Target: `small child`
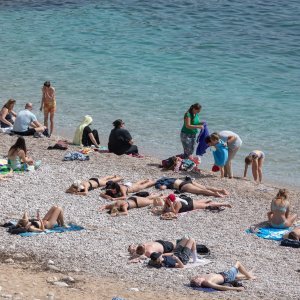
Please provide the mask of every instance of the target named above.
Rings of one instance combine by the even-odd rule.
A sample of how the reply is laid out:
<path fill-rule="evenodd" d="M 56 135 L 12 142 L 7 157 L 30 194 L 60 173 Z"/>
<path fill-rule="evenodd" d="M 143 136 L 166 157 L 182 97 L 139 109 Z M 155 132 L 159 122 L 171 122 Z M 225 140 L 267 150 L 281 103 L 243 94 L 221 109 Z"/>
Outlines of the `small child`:
<path fill-rule="evenodd" d="M 215 150 L 213 150 L 213 154 L 215 162 L 215 165 L 219 167 L 220 169 L 222 179 L 224 176 L 224 167 L 228 159 L 228 149 L 227 145 L 223 142 L 217 134 L 214 133 L 209 136 L 208 135 L 205 139 L 206 144 L 211 147 L 215 147 Z"/>
<path fill-rule="evenodd" d="M 253 177 L 255 182 L 260 183 L 262 182 L 262 168 L 265 156 L 264 152 L 263 152 L 259 150 L 254 150 L 248 154 L 245 159 L 245 163 L 244 178 L 245 178 L 247 174 L 248 166 L 252 164 L 252 171 Z"/>
<path fill-rule="evenodd" d="M 250 280 L 257 279 L 253 275 L 251 271 L 249 273 L 242 264 L 238 260 L 235 265 L 230 270 L 223 272 L 217 273 L 203 274 L 193 277 L 190 281 L 191 287 L 209 287 L 218 290 L 224 291 L 231 290 L 240 291 L 244 290 L 244 287 L 234 287 L 222 285 L 225 283 L 232 283 L 237 280 L 245 279 Z"/>

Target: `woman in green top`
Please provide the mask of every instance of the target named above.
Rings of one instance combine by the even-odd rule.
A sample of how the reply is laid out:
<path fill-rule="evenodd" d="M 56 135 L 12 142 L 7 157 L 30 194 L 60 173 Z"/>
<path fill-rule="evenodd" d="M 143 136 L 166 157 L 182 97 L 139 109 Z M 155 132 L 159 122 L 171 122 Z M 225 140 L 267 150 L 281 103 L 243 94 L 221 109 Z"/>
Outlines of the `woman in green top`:
<path fill-rule="evenodd" d="M 198 103 L 196 103 L 192 105 L 191 106 L 184 116 L 184 124 L 181 131 L 181 140 L 183 147 L 184 151 L 184 155 L 187 159 L 191 154 L 192 156 L 195 147 L 196 137 L 198 130 L 203 128 L 203 123 L 199 121 L 201 120 L 199 118 L 199 114 L 201 110 L 201 105 Z"/>

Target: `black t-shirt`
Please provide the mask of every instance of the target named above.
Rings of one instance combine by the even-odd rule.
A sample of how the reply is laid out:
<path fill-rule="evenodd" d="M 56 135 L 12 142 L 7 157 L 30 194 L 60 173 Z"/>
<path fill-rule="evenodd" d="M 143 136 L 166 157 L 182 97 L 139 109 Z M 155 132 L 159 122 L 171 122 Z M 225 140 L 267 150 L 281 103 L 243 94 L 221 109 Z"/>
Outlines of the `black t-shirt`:
<path fill-rule="evenodd" d="M 131 146 L 132 145 L 128 142 L 133 139 L 132 138 L 130 134 L 126 129 L 120 128 L 114 128 L 116 129 L 112 129 L 109 138 L 108 147 L 110 152 L 112 152 L 118 155 L 121 155 L 125 153 Z"/>
<path fill-rule="evenodd" d="M 88 126 L 86 126 L 83 131 L 82 138 L 82 143 L 84 146 L 88 146 L 90 145 L 89 140 L 90 140 L 88 135 L 90 134 L 88 133 L 92 133 L 92 131 L 90 127 Z"/>
<path fill-rule="evenodd" d="M 163 265 L 168 268 L 175 268 L 176 266 L 176 259 L 171 256 L 164 256 L 163 259 Z"/>

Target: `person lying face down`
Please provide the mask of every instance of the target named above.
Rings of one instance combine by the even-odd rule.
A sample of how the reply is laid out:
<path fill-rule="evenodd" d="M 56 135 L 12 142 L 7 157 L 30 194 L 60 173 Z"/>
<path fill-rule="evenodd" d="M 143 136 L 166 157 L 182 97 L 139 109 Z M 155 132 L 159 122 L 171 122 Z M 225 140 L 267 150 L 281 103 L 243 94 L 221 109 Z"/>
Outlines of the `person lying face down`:
<path fill-rule="evenodd" d="M 176 246 L 174 250 L 174 254 L 173 255 L 169 255 L 163 254 L 160 252 L 155 252 L 151 253 L 150 258 L 149 265 L 158 268 L 162 267 L 173 268 L 184 268 L 184 264 L 185 266 L 189 261 L 191 256 L 192 258 L 194 263 L 198 261 L 197 257 L 196 244 L 195 240 L 191 238 L 183 238 Z"/>
<path fill-rule="evenodd" d="M 169 194 L 165 199 L 165 201 L 163 209 L 163 213 L 169 212 L 173 212 L 175 214 L 186 212 L 199 209 L 215 208 L 226 207 L 231 208 L 231 205 L 227 203 L 223 203 L 213 202 L 209 200 L 201 199 L 203 200 L 194 200 L 188 197 L 184 199 L 175 196 L 175 194 Z"/>
<path fill-rule="evenodd" d="M 147 188 L 154 186 L 155 183 L 156 182 L 150 179 L 146 179 L 144 180 L 140 180 L 134 183 L 128 182 L 124 184 L 119 184 L 115 182 L 108 181 L 105 188 L 106 192 L 100 194 L 100 197 L 110 200 L 124 200 L 126 199 L 128 194 L 131 193 L 135 193 Z"/>
<path fill-rule="evenodd" d="M 163 177 L 159 179 L 155 182 L 155 187 L 158 189 L 162 190 L 169 189 L 173 189 L 177 190 L 181 192 L 186 192 L 198 195 L 212 196 L 217 197 L 224 197 L 230 193 L 224 189 L 219 189 L 210 187 L 206 187 L 198 183 L 194 180 L 187 176 L 184 180 L 179 179 L 175 178 L 171 178 Z"/>
<path fill-rule="evenodd" d="M 207 287 L 223 291 L 231 290 L 240 291 L 244 290 L 244 287 L 234 287 L 222 285 L 225 283 L 232 283 L 237 280 L 242 280 L 244 279 L 251 280 L 255 279 L 251 271 L 249 273 L 242 264 L 238 260 L 233 268 L 227 271 L 218 273 L 203 274 L 195 276 L 191 279 L 190 284 L 193 287 Z"/>
<path fill-rule="evenodd" d="M 108 176 L 100 178 L 91 178 L 87 181 L 75 180 L 71 186 L 66 190 L 66 193 L 69 193 L 79 195 L 87 195 L 89 191 L 91 191 L 100 187 L 107 186 L 105 185 L 109 182 L 117 182 L 123 180 L 121 179 L 123 178 L 116 175 L 112 175 L 114 176 Z"/>

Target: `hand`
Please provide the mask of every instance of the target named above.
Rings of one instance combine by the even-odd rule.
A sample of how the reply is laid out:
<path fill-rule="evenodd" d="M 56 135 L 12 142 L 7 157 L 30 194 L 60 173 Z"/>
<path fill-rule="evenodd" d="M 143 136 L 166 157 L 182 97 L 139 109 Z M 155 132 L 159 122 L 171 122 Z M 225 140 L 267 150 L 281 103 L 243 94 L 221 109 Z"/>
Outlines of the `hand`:
<path fill-rule="evenodd" d="M 245 287 L 236 287 L 236 291 L 244 291 L 245 289 Z"/>

